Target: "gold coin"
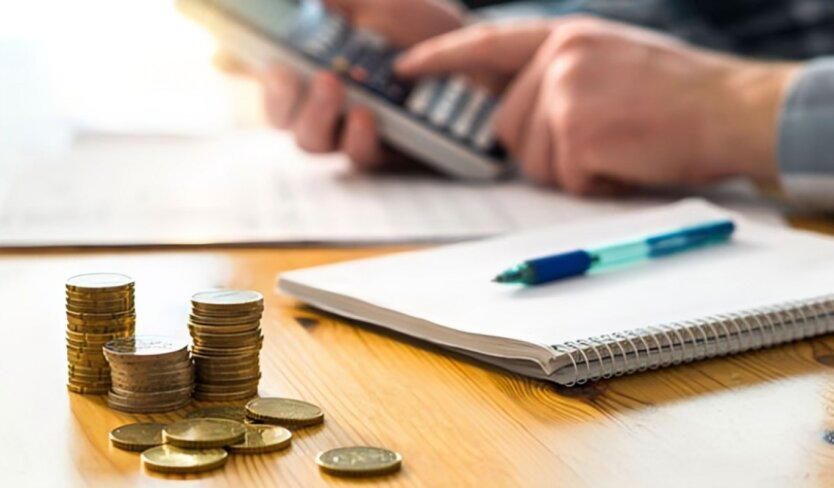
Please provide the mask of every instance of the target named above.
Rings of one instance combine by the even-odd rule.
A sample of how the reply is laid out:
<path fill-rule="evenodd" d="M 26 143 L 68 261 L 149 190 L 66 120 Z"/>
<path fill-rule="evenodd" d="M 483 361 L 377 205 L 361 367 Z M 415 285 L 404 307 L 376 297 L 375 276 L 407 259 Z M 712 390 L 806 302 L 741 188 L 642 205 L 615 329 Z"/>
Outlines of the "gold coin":
<path fill-rule="evenodd" d="M 126 275 L 115 273 L 91 273 L 73 276 L 66 281 L 66 288 L 71 291 L 98 292 L 109 292 L 121 290 L 134 287 L 134 280 Z"/>
<path fill-rule="evenodd" d="M 239 406 L 216 406 L 212 407 L 208 407 L 195 410 L 186 415 L 186 419 L 199 418 L 215 418 L 232 420 L 240 422 L 244 422 L 246 419 L 246 412 L 244 408 Z"/>
<path fill-rule="evenodd" d="M 134 423 L 121 426 L 111 431 L 109 435 L 109 439 L 114 446 L 123 450 L 138 451 L 143 451 L 152 447 L 163 444 L 162 435 L 162 430 L 166 425 L 158 423 Z"/>
<path fill-rule="evenodd" d="M 244 315 L 240 313 L 220 315 L 209 315 L 193 310 L 189 318 L 190 323 L 197 325 L 212 327 L 231 327 L 247 325 L 251 327 L 255 327 L 260 324 L 262 316 L 262 310 L 257 310 L 249 312 Z"/>
<path fill-rule="evenodd" d="M 127 309 L 109 313 L 100 313 L 78 312 L 67 310 L 66 314 L 69 321 L 97 323 L 109 321 L 122 321 L 126 322 L 132 319 L 135 319 L 135 309 Z"/>
<path fill-rule="evenodd" d="M 291 444 L 292 434 L 289 430 L 279 426 L 265 425 L 247 425 L 245 439 L 240 443 L 227 446 L 232 453 L 241 454 L 256 454 L 272 452 L 286 448 Z"/>
<path fill-rule="evenodd" d="M 222 449 L 208 449 L 190 450 L 168 445 L 162 445 L 145 450 L 141 455 L 142 464 L 148 469 L 155 471 L 167 473 L 194 473 L 206 471 L 217 468 L 225 464 L 228 458 L 228 453 Z"/>
<path fill-rule="evenodd" d="M 101 395 L 107 393 L 109 387 L 103 386 L 89 386 L 91 387 L 69 383 L 68 382 L 67 387 L 68 391 L 78 394 Z"/>
<path fill-rule="evenodd" d="M 322 422 L 324 418 L 324 414 L 319 407 L 303 401 L 284 398 L 257 398 L 247 403 L 246 407 L 247 415 L 253 418 L 267 422 L 280 425 L 301 426 L 314 425 Z"/>
<path fill-rule="evenodd" d="M 354 446 L 334 449 L 320 453 L 316 458 L 316 462 L 322 470 L 334 475 L 351 476 L 376 476 L 396 472 L 401 468 L 402 456 L 398 453 L 384 448 L 361 446 Z"/>
<path fill-rule="evenodd" d="M 242 423 L 226 419 L 208 418 L 200 418 L 196 419 L 184 419 L 169 425 L 163 431 L 164 442 L 185 448 L 197 448 L 222 447 L 241 442 L 245 436 L 245 428 Z"/>
<path fill-rule="evenodd" d="M 195 386 L 194 399 L 215 402 L 221 402 L 241 400 L 248 400 L 258 395 L 257 387 L 235 392 L 213 393 L 204 392 Z"/>
<path fill-rule="evenodd" d="M 209 310 L 217 309 L 220 310 L 237 309 L 258 308 L 262 305 L 263 299 L 263 295 L 256 291 L 240 290 L 214 290 L 196 293 L 192 297 L 192 304 L 197 308 L 203 308 Z"/>
<path fill-rule="evenodd" d="M 133 287 L 129 287 L 124 289 L 115 291 L 101 291 L 87 290 L 83 291 L 75 290 L 66 290 L 65 297 L 67 300 L 88 301 L 99 301 L 122 300 L 132 300 L 135 296 L 135 291 Z"/>

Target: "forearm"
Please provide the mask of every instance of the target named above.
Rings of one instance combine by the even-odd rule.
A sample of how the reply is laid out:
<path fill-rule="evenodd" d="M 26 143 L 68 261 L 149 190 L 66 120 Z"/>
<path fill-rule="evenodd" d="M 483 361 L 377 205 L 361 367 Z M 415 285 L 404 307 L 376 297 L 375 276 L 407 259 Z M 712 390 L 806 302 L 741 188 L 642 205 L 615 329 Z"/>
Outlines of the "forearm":
<path fill-rule="evenodd" d="M 787 92 L 784 100 L 779 124 L 778 145 L 778 158 L 784 192 L 789 199 L 799 204 L 827 210 L 834 210 L 834 56 L 813 61 L 801 72 Z"/>

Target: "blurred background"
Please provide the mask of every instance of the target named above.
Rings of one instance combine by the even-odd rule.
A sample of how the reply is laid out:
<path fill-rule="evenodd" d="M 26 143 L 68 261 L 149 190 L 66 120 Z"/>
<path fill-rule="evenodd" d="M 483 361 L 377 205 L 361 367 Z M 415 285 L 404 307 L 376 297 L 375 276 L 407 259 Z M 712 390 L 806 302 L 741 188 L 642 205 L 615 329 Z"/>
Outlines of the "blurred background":
<path fill-rule="evenodd" d="M 0 1 L 0 166 L 16 165 L 28 157 L 59 154 L 67 150 L 79 136 L 94 135 L 200 137 L 261 123 L 258 89 L 251 80 L 222 74 L 212 63 L 216 46 L 209 34 L 177 12 L 172 0 L 79 0 L 70 2 L 54 0 Z"/>

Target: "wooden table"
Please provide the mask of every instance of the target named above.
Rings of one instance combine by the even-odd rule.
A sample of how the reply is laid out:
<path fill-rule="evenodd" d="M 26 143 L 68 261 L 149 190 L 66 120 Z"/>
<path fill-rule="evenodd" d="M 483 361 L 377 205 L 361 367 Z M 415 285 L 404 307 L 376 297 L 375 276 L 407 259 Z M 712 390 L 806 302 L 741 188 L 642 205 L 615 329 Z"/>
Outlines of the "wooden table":
<path fill-rule="evenodd" d="M 0 327 L 2 331 L 0 406 L 0 487 L 86 485 L 109 486 L 317 486 L 321 485 L 496 486 L 831 486 L 834 469 L 834 447 L 824 440 L 825 431 L 834 427 L 834 338 L 823 338 L 736 357 L 714 360 L 567 389 L 502 373 L 374 329 L 362 327 L 307 309 L 273 291 L 276 273 L 290 269 L 383 253 L 383 249 L 349 250 L 271 250 L 0 254 Z M 302 398 L 320 405 L 327 414 L 324 426 L 298 431 L 290 450 L 263 456 L 233 456 L 226 468 L 201 475 L 163 476 L 141 470 L 138 455 L 110 447 L 107 432 L 122 424 L 142 420 L 174 421 L 190 409 L 163 415 L 127 415 L 109 409 L 100 397 L 69 394 L 65 387 L 63 283 L 72 274 L 108 270 L 124 272 L 137 279 L 138 332 L 158 332 L 187 337 L 186 320 L 191 292 L 217 286 L 258 289 L 266 296 L 261 394 Z M 320 450 L 354 444 L 384 445 L 404 454 L 404 469 L 398 474 L 370 481 L 339 479 L 320 473 L 312 459 Z"/>

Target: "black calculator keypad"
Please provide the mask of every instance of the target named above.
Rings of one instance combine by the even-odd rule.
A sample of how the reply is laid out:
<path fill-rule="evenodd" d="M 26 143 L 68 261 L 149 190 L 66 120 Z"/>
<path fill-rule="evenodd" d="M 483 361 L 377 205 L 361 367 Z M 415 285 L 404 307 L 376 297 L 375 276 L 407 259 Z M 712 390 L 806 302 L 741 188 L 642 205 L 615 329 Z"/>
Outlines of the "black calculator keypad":
<path fill-rule="evenodd" d="M 330 68 L 356 83 L 378 94 L 391 103 L 403 108 L 414 116 L 422 119 L 431 126 L 479 152 L 495 156 L 499 154 L 491 126 L 496 103 L 485 91 L 472 87 L 462 78 L 426 79 L 413 82 L 397 79 L 393 72 L 393 64 L 399 52 L 375 35 L 353 29 L 342 19 L 336 16 L 327 16 L 317 25 L 297 30 L 288 40 L 298 49 L 315 60 L 319 64 Z"/>

